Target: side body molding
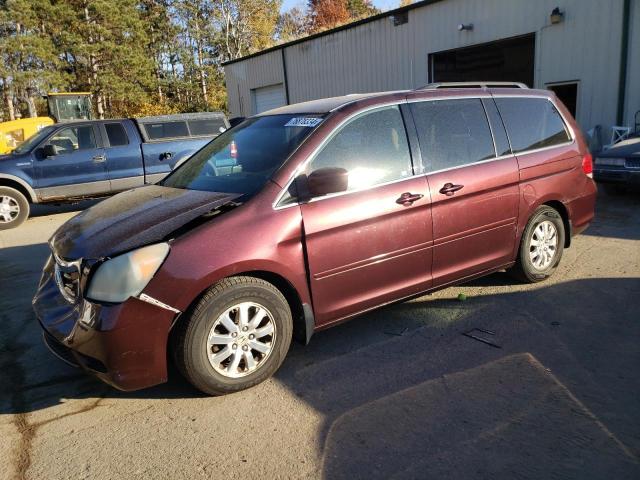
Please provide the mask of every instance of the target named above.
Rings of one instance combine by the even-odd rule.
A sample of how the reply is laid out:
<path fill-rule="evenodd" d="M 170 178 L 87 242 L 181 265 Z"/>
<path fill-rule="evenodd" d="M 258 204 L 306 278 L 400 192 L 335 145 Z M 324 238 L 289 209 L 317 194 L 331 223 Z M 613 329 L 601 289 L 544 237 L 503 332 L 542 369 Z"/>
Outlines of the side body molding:
<path fill-rule="evenodd" d="M 10 174 L 0 173 L 0 179 L 4 179 L 13 181 L 25 188 L 29 195 L 31 202 L 36 203 L 38 202 L 38 198 L 36 193 L 34 189 L 23 179 L 19 177 Z"/>

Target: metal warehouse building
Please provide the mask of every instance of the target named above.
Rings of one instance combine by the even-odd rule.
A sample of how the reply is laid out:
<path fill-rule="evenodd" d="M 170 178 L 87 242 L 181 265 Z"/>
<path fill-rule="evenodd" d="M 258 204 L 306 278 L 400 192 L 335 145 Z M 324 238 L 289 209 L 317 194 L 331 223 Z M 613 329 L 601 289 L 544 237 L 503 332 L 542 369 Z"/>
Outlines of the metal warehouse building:
<path fill-rule="evenodd" d="M 231 116 L 248 116 L 282 105 L 344 94 L 417 88 L 429 82 L 481 80 L 521 81 L 532 87 L 553 89 L 575 115 L 584 131 L 601 124 L 605 136 L 611 125 L 634 126 L 634 116 L 640 108 L 640 0 L 425 0 L 414 4 L 291 42 L 229 62 L 224 65 Z"/>

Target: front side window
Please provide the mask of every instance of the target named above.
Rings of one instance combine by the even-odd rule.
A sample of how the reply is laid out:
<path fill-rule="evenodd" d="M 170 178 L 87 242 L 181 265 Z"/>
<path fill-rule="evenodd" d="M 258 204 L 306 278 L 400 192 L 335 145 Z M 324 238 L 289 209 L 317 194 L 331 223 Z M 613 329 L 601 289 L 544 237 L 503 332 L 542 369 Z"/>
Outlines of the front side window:
<path fill-rule="evenodd" d="M 231 193 L 252 194 L 258 191 L 323 119 L 321 115 L 288 115 L 254 116 L 235 128 L 226 131 L 213 140 L 178 168 L 161 183 L 165 186 L 176 188 Z"/>
<path fill-rule="evenodd" d="M 423 161 L 430 172 L 472 164 L 495 157 L 495 148 L 484 108 L 480 99 L 474 98 L 470 99 L 428 101 L 412 103 L 411 110 L 417 130 Z"/>
<path fill-rule="evenodd" d="M 92 126 L 79 126 L 77 127 L 73 127 L 65 128 L 55 133 L 50 139 L 48 144 L 55 146 L 58 154 L 64 154 L 71 153 L 78 150 L 93 149 L 97 148 L 93 128 Z"/>
<path fill-rule="evenodd" d="M 307 167 L 305 173 L 309 174 L 315 170 L 323 168 L 342 168 L 348 171 L 348 190 L 356 190 L 411 176 L 413 172 L 410 154 L 403 120 L 398 106 L 386 107 L 362 114 L 349 122 L 333 135 L 318 154 L 314 157 Z"/>
<path fill-rule="evenodd" d="M 513 152 L 515 153 L 562 144 L 571 140 L 563 120 L 553 104 L 545 98 L 532 98 L 510 97 L 508 98 L 496 98 L 495 100 L 501 115 L 510 140 Z"/>

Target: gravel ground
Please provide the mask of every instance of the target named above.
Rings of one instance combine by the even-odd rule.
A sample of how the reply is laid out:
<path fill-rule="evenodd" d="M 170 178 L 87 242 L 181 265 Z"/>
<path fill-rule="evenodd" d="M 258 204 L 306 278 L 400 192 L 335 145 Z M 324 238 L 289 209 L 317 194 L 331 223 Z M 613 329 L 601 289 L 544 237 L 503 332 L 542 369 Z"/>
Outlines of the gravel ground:
<path fill-rule="evenodd" d="M 553 279 L 538 285 L 519 285 L 502 273 L 379 310 L 315 335 L 309 347 L 293 346 L 281 370 L 272 379 L 246 392 L 210 399 L 197 393 L 173 371 L 167 384 L 140 392 L 121 393 L 58 361 L 44 347 L 30 304 L 47 251 L 46 241 L 54 230 L 84 205 L 37 208 L 34 217 L 18 229 L 0 233 L 0 478 L 88 478 L 105 479 L 128 478 L 375 478 L 574 479 L 640 478 L 640 313 L 640 194 L 599 197 L 596 220 L 586 233 L 574 239 Z M 500 349 L 461 335 L 472 327 L 494 331 L 495 335 L 482 334 Z M 459 292 L 467 295 L 467 301 L 457 301 Z"/>

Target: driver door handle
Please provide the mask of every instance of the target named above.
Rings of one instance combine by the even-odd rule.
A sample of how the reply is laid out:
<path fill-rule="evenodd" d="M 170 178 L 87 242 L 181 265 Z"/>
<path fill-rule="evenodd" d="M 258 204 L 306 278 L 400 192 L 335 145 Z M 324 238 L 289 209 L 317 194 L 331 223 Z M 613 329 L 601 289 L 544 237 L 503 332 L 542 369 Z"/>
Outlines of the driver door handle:
<path fill-rule="evenodd" d="M 100 154 L 93 157 L 92 156 L 92 161 L 95 163 L 102 163 L 106 161 L 106 157 L 104 154 Z"/>
<path fill-rule="evenodd" d="M 446 183 L 439 191 L 439 192 L 448 196 L 452 196 L 456 191 L 460 190 L 465 186 L 463 185 L 455 185 L 451 183 Z"/>
<path fill-rule="evenodd" d="M 420 200 L 424 195 L 420 194 L 416 194 L 408 192 L 404 192 L 395 202 L 406 207 L 410 206 L 416 201 Z"/>

